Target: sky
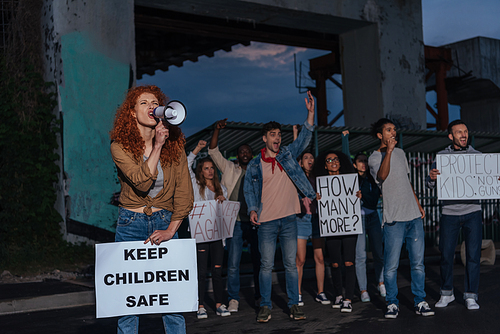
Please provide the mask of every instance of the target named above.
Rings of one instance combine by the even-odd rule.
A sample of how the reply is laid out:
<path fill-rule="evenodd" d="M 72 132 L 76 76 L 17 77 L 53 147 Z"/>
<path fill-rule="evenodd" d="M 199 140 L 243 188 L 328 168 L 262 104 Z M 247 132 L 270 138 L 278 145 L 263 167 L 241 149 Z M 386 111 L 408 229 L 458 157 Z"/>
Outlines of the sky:
<path fill-rule="evenodd" d="M 309 59 L 324 55 L 326 51 L 252 42 L 250 46 L 234 46 L 231 52 L 219 51 L 212 57 L 200 57 L 197 62 L 186 61 L 180 69 L 172 65 L 167 72 L 157 70 L 154 76 L 145 75 L 137 84 L 157 84 L 170 99 L 180 100 L 187 106 L 187 117 L 181 128 L 187 137 L 223 118 L 233 121 L 264 123 L 272 120 L 285 124 L 298 124 L 304 121 L 307 113 L 304 102 L 306 86 L 314 86 L 314 82 L 307 77 Z M 498 19 L 500 12 L 500 0 L 422 0 L 424 45 L 439 46 L 479 36 L 500 39 L 500 26 Z M 327 82 L 327 109 L 331 111 L 330 120 L 342 110 L 342 90 L 330 82 Z M 450 106 L 449 113 L 451 121 L 460 117 L 459 106 Z M 433 107 L 436 101 L 435 93 L 429 92 L 426 97 L 429 104 Z M 342 116 L 333 126 L 344 126 L 344 121 Z M 435 121 L 428 116 L 429 123 Z M 336 76 L 337 81 L 341 81 L 340 76 Z M 303 74 L 299 77 L 300 69 Z"/>

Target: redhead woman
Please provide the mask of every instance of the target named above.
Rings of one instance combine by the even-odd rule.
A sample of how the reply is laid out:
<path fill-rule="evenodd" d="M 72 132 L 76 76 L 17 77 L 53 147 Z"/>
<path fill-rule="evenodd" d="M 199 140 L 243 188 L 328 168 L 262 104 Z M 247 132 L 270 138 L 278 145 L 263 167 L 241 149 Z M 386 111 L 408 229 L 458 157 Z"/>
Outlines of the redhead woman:
<path fill-rule="evenodd" d="M 180 128 L 156 120 L 153 116 L 154 107 L 166 104 L 167 98 L 157 86 L 139 86 L 129 90 L 123 103 L 117 111 L 111 133 L 111 154 L 116 165 L 121 188 L 119 202 L 120 206 L 115 238 L 115 242 L 144 240 L 144 242 L 158 245 L 169 240 L 177 237 L 177 231 L 182 221 L 191 211 L 193 204 L 193 193 L 184 148 L 185 140 Z M 185 320 L 182 314 L 163 314 L 164 331 L 170 333 L 186 333 Z M 118 333 L 138 333 L 139 320 L 138 316 L 125 316 L 118 319 Z"/>

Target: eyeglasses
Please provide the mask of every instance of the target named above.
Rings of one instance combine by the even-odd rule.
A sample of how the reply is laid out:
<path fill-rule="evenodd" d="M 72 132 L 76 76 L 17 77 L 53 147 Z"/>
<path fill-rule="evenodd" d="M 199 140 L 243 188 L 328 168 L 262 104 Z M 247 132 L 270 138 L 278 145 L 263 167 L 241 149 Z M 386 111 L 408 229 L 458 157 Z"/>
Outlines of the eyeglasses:
<path fill-rule="evenodd" d="M 325 160 L 326 163 L 339 162 L 339 158 L 337 157 L 335 158 L 330 158 Z"/>

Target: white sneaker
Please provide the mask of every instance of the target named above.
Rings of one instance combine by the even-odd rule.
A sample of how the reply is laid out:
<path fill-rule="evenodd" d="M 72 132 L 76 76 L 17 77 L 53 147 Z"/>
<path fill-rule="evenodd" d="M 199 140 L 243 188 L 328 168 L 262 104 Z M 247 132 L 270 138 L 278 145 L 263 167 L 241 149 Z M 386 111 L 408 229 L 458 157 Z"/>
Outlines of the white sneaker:
<path fill-rule="evenodd" d="M 231 299 L 229 302 L 228 307 L 228 311 L 232 313 L 234 312 L 238 312 L 239 305 L 239 301 L 235 300 L 236 299 Z"/>
<path fill-rule="evenodd" d="M 300 307 L 304 306 L 304 303 L 302 299 L 302 295 L 300 294 L 299 293 L 298 306 L 302 306 Z"/>
<path fill-rule="evenodd" d="M 216 315 L 224 317 L 232 315 L 231 314 L 223 303 L 222 305 L 217 308 L 216 311 Z"/>
<path fill-rule="evenodd" d="M 480 308 L 480 307 L 477 303 L 473 298 L 467 298 L 465 301 L 466 306 L 468 310 L 476 310 Z"/>
<path fill-rule="evenodd" d="M 382 284 L 378 286 L 378 289 L 380 293 L 381 297 L 386 297 L 386 288 L 384 284 Z"/>
<path fill-rule="evenodd" d="M 441 295 L 440 299 L 435 305 L 435 307 L 440 308 L 442 308 L 448 306 L 448 304 L 454 301 L 455 299 L 454 295 L 449 296 L 445 296 Z"/>
<path fill-rule="evenodd" d="M 370 297 L 367 291 L 365 291 L 361 293 L 361 301 L 364 302 L 370 302 Z"/>
<path fill-rule="evenodd" d="M 200 319 L 204 319 L 208 318 L 208 315 L 206 309 L 204 307 L 200 307 L 197 312 L 197 318 Z"/>

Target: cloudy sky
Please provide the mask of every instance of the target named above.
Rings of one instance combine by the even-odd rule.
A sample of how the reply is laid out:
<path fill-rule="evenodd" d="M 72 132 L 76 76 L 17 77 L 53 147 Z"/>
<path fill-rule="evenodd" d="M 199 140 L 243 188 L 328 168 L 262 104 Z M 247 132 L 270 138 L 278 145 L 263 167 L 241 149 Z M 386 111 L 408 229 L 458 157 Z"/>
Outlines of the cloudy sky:
<path fill-rule="evenodd" d="M 231 52 L 217 51 L 214 57 L 201 57 L 196 63 L 186 62 L 182 68 L 171 66 L 167 72 L 157 71 L 154 76 L 145 75 L 137 84 L 156 84 L 172 99 L 182 100 L 188 108 L 188 116 L 182 127 L 185 134 L 189 136 L 223 118 L 227 118 L 232 121 L 253 122 L 261 123 L 273 120 L 286 124 L 302 123 L 306 115 L 306 110 L 304 105 L 305 89 L 296 88 L 296 82 L 299 78 L 294 68 L 294 54 L 296 57 L 297 73 L 302 62 L 302 72 L 307 73 L 308 60 L 327 53 L 323 51 L 260 43 L 252 43 L 250 47 L 236 46 Z M 500 12 L 500 0 L 422 0 L 424 43 L 431 46 L 439 46 L 478 36 L 500 39 L 500 26 L 498 19 Z M 334 85 L 328 82 L 328 108 L 332 113 L 330 119 L 342 110 L 342 91 Z M 450 106 L 450 121 L 459 117 L 459 107 Z M 314 83 L 303 74 L 300 81 L 303 87 Z M 426 98 L 432 106 L 435 102 L 435 97 L 430 92 Z M 342 117 L 334 126 L 344 125 Z"/>

